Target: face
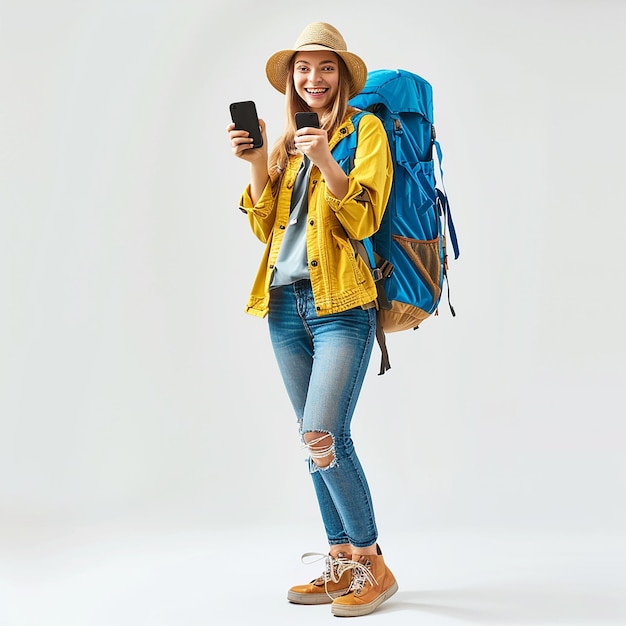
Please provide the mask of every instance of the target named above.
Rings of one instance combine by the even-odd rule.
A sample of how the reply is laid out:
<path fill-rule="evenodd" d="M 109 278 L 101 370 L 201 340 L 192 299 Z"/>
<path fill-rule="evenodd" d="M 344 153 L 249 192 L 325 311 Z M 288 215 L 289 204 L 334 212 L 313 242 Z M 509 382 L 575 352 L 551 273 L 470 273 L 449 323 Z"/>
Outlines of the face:
<path fill-rule="evenodd" d="M 335 52 L 319 50 L 320 51 L 306 51 L 297 53 L 294 66 L 294 82 L 295 90 L 311 109 L 319 113 L 331 107 L 338 91 L 339 79 L 339 65 Z"/>

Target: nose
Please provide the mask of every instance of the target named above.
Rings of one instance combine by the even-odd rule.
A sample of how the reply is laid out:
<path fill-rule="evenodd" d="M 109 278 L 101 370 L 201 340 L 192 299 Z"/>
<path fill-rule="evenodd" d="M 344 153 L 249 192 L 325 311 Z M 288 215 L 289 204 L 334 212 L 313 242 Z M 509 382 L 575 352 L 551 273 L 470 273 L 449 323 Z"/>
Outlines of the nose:
<path fill-rule="evenodd" d="M 322 75 L 320 71 L 316 69 L 313 69 L 310 74 L 310 78 L 311 82 L 316 83 L 321 81 L 322 79 Z"/>

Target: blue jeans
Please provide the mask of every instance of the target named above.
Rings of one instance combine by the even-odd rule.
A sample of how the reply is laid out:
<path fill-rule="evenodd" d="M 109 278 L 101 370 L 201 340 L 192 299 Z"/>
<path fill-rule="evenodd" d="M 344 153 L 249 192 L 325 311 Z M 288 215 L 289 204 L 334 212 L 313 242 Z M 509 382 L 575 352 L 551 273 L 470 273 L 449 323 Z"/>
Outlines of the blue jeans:
<path fill-rule="evenodd" d="M 285 386 L 299 422 L 301 433 L 316 432 L 329 433 L 334 443 L 334 460 L 326 467 L 320 468 L 309 458 L 309 466 L 329 544 L 334 545 L 348 543 L 356 547 L 368 547 L 377 541 L 377 531 L 370 491 L 351 438 L 350 427 L 352 417 L 367 369 L 375 337 L 375 309 L 354 308 L 340 313 L 317 317 L 310 281 L 300 280 L 293 284 L 271 290 L 269 326 L 273 348 Z"/>

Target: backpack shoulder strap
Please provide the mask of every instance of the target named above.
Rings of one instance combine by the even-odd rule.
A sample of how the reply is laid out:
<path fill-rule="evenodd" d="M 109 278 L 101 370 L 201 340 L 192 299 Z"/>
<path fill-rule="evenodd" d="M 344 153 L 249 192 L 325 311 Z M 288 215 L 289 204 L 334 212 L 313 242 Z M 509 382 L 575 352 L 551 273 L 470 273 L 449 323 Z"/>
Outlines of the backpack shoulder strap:
<path fill-rule="evenodd" d="M 352 120 L 354 131 L 338 142 L 331 152 L 333 156 L 346 174 L 350 173 L 354 166 L 354 162 L 358 138 L 358 129 L 361 119 L 366 115 L 373 115 L 373 113 L 361 110 L 353 115 Z M 353 240 L 353 246 L 358 253 L 367 261 L 372 270 L 376 268 L 376 262 L 372 243 L 369 238 L 358 242 Z"/>
<path fill-rule="evenodd" d="M 379 310 L 391 308 L 384 289 L 384 281 L 393 270 L 393 265 L 377 256 L 374 251 L 370 237 L 363 240 L 350 240 L 354 250 L 370 268 L 377 290 L 377 297 L 376 301 L 377 315 Z M 332 151 L 333 156 L 347 175 L 354 168 L 354 161 L 358 139 L 358 129 L 359 123 L 364 116 L 374 114 L 368 111 L 359 111 L 351 118 L 355 130 L 338 143 Z M 381 353 L 381 362 L 379 375 L 384 374 L 391 367 L 384 333 L 381 323 L 376 323 L 376 337 Z"/>
<path fill-rule="evenodd" d="M 359 123 L 363 116 L 370 113 L 363 111 L 359 111 L 352 116 L 351 120 L 354 127 L 354 131 L 339 141 L 332 150 L 332 155 L 342 168 L 347 175 L 354 166 L 354 153 L 355 155 L 358 139 L 358 129 Z"/>

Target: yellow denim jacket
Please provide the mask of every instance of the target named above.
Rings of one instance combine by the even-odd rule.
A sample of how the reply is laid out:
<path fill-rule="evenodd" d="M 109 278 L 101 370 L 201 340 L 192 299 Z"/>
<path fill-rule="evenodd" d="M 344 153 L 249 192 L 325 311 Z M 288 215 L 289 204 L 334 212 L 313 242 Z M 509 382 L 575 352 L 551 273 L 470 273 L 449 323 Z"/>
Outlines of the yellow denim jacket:
<path fill-rule="evenodd" d="M 358 141 L 353 168 L 349 175 L 349 189 L 344 199 L 335 198 L 327 188 L 320 171 L 316 166 L 312 167 L 309 183 L 306 241 L 312 291 L 318 315 L 325 315 L 368 304 L 376 298 L 376 288 L 369 269 L 361 258 L 355 254 L 350 239 L 364 239 L 378 230 L 391 189 L 393 168 L 387 137 L 381 122 L 375 115 L 365 115 L 359 122 Z M 302 160 L 302 155 L 294 155 L 290 159 L 277 192 L 272 194 L 272 186 L 269 181 L 257 203 L 253 206 L 248 187 L 240 199 L 240 209 L 247 213 L 253 233 L 267 245 L 245 311 L 253 316 L 265 317 L 269 309 L 269 287 L 273 270 L 289 219 L 292 189 Z M 356 131 L 349 116 L 330 139 L 329 146 L 331 151 L 339 140 Z"/>

